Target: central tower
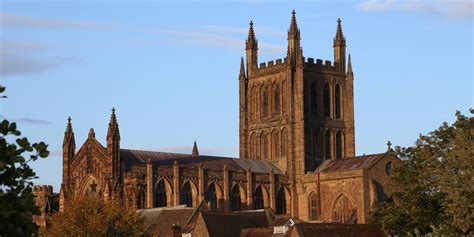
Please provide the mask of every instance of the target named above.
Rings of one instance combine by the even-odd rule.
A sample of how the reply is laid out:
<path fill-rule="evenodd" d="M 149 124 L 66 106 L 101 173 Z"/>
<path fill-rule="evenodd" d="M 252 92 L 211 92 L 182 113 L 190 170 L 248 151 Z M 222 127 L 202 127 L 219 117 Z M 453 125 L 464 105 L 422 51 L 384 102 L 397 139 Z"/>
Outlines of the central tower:
<path fill-rule="evenodd" d="M 287 54 L 285 58 L 258 64 L 258 43 L 251 20 L 246 46 L 246 60 L 241 60 L 239 80 L 240 114 L 240 157 L 244 159 L 273 160 L 290 175 L 290 180 L 295 180 L 296 175 L 315 170 L 322 161 L 328 159 L 339 159 L 355 156 L 353 77 L 350 55 L 347 60 L 346 68 L 346 41 L 342 31 L 340 18 L 337 22 L 336 35 L 333 40 L 334 56 L 334 62 L 310 58 L 305 59 L 300 43 L 300 31 L 293 10 L 288 35 Z"/>

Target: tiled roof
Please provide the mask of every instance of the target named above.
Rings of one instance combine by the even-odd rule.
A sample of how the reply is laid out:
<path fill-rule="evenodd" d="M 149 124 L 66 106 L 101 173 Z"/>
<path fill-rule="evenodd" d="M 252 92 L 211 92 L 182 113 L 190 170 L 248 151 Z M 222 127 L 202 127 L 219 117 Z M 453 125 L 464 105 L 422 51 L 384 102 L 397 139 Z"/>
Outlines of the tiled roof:
<path fill-rule="evenodd" d="M 347 170 L 362 169 L 367 169 L 371 167 L 379 160 L 388 153 L 381 153 L 379 154 L 374 154 L 359 156 L 348 158 L 333 160 L 326 160 L 320 165 L 316 171 L 325 172 L 330 172 Z"/>
<path fill-rule="evenodd" d="M 346 224 L 324 223 L 298 223 L 293 227 L 295 227 L 300 236 L 311 237 L 327 236 L 330 237 L 342 236 L 365 237 L 381 237 L 385 236 L 385 235 L 379 226 L 375 225 L 365 224 Z"/>
<path fill-rule="evenodd" d="M 254 160 L 242 159 L 227 157 L 223 157 L 202 155 L 196 156 L 197 155 L 175 153 L 139 150 L 121 149 L 120 151 L 120 155 L 127 165 L 140 164 L 145 164 L 147 160 L 151 160 L 154 164 L 164 166 L 172 166 L 176 160 L 181 167 L 197 167 L 200 162 L 205 169 L 216 170 L 222 170 L 225 164 L 230 171 L 241 171 L 246 170 L 250 167 L 251 171 L 255 173 L 268 173 L 273 169 L 275 174 L 284 174 L 273 161 Z"/>
<path fill-rule="evenodd" d="M 167 236 L 171 231 L 173 224 L 176 224 L 181 226 L 186 224 L 187 221 L 194 212 L 196 208 L 191 208 L 181 206 L 169 207 L 146 209 L 136 211 L 143 216 L 144 216 L 146 225 L 149 229 L 158 234 L 158 236 Z"/>

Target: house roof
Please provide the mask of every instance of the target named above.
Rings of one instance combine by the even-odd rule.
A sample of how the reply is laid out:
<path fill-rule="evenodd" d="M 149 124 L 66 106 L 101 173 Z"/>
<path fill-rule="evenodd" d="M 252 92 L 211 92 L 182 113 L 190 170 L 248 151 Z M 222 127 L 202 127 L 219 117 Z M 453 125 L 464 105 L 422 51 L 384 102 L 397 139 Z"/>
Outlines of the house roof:
<path fill-rule="evenodd" d="M 231 236 L 239 237 L 242 230 L 246 228 L 250 228 L 267 227 L 271 224 L 264 210 L 258 212 L 204 212 L 206 211 L 201 212 L 203 218 L 207 228 L 210 236 L 224 236 L 233 237 Z"/>
<path fill-rule="evenodd" d="M 148 229 L 155 233 L 159 236 L 167 236 L 171 231 L 174 224 L 182 226 L 186 224 L 187 221 L 194 212 L 196 208 L 190 208 L 182 206 L 176 206 L 174 207 L 168 207 L 147 209 L 143 209 L 136 211 L 140 214 L 145 218 L 145 222 Z"/>
<path fill-rule="evenodd" d="M 374 154 L 359 156 L 348 158 L 332 160 L 326 160 L 318 167 L 316 171 L 325 172 L 331 172 L 348 170 L 361 169 L 368 169 L 385 156 L 388 153 L 380 153 L 378 154 Z"/>
<path fill-rule="evenodd" d="M 146 164 L 147 160 L 151 160 L 154 164 L 162 166 L 172 166 L 176 160 L 180 167 L 197 167 L 201 163 L 205 169 L 216 170 L 222 170 L 225 164 L 230 171 L 243 171 L 249 169 L 254 173 L 269 173 L 273 168 L 274 174 L 283 174 L 283 173 L 274 162 L 270 161 L 258 160 L 242 159 L 227 157 L 200 155 L 196 155 L 164 152 L 139 150 L 121 149 L 120 151 L 120 155 L 127 165 L 140 164 Z"/>

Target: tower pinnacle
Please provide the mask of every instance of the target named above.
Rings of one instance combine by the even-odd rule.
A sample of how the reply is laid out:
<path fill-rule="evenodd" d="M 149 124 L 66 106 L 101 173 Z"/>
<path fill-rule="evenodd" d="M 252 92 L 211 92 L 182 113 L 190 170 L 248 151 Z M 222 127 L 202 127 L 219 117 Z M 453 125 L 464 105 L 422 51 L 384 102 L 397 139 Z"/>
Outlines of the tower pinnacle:
<path fill-rule="evenodd" d="M 297 33 L 298 31 L 299 33 L 299 30 L 297 24 L 296 17 L 296 13 L 294 9 L 293 9 L 292 13 L 292 17 L 290 25 L 289 33 L 292 33 L 293 35 Z"/>
<path fill-rule="evenodd" d="M 346 45 L 345 38 L 343 34 L 341 23 L 341 19 L 339 17 L 337 22 L 338 22 L 337 26 L 336 35 L 334 38 L 334 47 L 339 46 L 344 46 Z"/>
<path fill-rule="evenodd" d="M 75 143 L 74 138 L 74 134 L 71 121 L 71 117 L 68 117 L 67 122 L 66 130 L 64 135 L 63 146 L 67 145 L 68 144 L 73 144 Z"/>
<path fill-rule="evenodd" d="M 239 80 L 240 80 L 244 79 L 244 81 L 246 77 L 245 72 L 244 60 L 242 56 L 241 58 L 240 69 Z"/>
<path fill-rule="evenodd" d="M 192 152 L 192 155 L 199 156 L 199 153 L 196 141 L 194 141 Z"/>
<path fill-rule="evenodd" d="M 258 47 L 258 43 L 256 39 L 254 30 L 253 25 L 253 21 L 250 21 L 250 24 L 248 36 L 246 43 L 246 49 L 257 49 Z"/>
<path fill-rule="evenodd" d="M 112 108 L 112 112 L 108 128 L 107 137 L 107 138 L 112 137 L 114 137 L 120 139 L 119 129 L 117 119 L 116 120 L 115 108 Z"/>
<path fill-rule="evenodd" d="M 348 58 L 348 70 L 347 68 L 348 73 L 352 73 L 352 65 L 351 60 L 351 56 L 349 53 Z"/>

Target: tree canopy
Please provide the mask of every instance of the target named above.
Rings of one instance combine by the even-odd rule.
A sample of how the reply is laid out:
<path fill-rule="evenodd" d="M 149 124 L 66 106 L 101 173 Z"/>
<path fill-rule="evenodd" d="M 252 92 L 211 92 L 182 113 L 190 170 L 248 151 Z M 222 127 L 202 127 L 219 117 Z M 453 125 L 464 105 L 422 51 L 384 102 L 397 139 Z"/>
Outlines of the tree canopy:
<path fill-rule="evenodd" d="M 34 196 L 32 192 L 32 180 L 37 178 L 33 170 L 28 165 L 30 161 L 34 161 L 41 157 L 44 158 L 48 156 L 49 152 L 45 143 L 41 142 L 31 144 L 26 137 L 20 137 L 21 133 L 17 128 L 16 123 L 7 121 L 5 118 L 0 125 L 0 236 L 30 236 L 37 232 L 37 226 L 32 220 L 32 215 L 39 214 L 39 211 L 34 202 Z M 4 92 L 5 87 L 0 86 L 0 94 Z M 0 96 L 0 98 L 7 98 L 4 96 Z"/>
<path fill-rule="evenodd" d="M 64 212 L 54 213 L 47 222 L 49 228 L 41 230 L 41 235 L 46 237 L 67 236 L 138 236 L 145 234 L 146 229 L 143 217 L 138 214 L 135 209 L 125 207 L 113 201 L 104 202 L 95 197 L 85 197 L 80 199 L 72 200 L 66 206 Z"/>
<path fill-rule="evenodd" d="M 446 234 L 471 235 L 474 231 L 474 187 L 473 183 L 474 149 L 473 141 L 474 135 L 474 110 L 470 109 L 471 116 L 464 116 L 460 112 L 456 113 L 457 120 L 451 125 L 444 123 L 436 130 L 425 135 L 421 135 L 413 147 L 397 147 L 396 152 L 404 164 L 394 170 L 392 178 L 399 187 L 399 191 L 394 193 L 392 202 L 384 202 L 376 205 L 371 214 L 371 220 L 382 225 L 386 231 L 401 233 L 413 233 L 418 232 L 422 234 L 433 233 Z"/>

